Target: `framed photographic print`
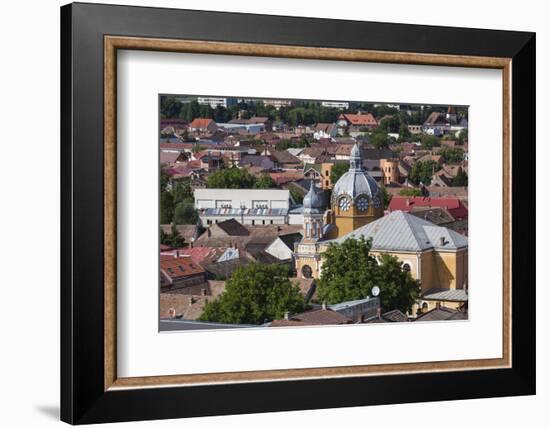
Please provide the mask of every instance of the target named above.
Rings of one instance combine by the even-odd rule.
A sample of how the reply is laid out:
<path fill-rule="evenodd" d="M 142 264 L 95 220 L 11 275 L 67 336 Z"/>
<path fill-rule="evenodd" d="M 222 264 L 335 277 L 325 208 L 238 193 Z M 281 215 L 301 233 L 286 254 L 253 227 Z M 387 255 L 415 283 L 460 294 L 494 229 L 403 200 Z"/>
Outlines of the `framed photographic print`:
<path fill-rule="evenodd" d="M 61 9 L 62 95 L 62 289 L 61 314 L 62 420 L 75 424 L 535 394 L 535 197 L 535 35 L 531 33 L 71 3 Z"/>

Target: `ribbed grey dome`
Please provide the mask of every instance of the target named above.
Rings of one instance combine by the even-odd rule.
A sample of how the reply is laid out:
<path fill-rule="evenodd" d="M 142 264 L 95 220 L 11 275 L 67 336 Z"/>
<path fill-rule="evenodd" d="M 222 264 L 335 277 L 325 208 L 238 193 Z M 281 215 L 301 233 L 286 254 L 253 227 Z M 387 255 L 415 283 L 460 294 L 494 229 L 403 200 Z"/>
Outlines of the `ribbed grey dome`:
<path fill-rule="evenodd" d="M 308 192 L 304 197 L 303 202 L 303 213 L 306 214 L 311 213 L 315 213 L 322 214 L 325 209 L 325 201 L 324 194 L 320 191 L 318 191 L 315 185 L 314 180 L 310 180 L 310 188 Z"/>
<path fill-rule="evenodd" d="M 334 186 L 332 196 L 333 200 L 335 200 L 342 195 L 349 195 L 353 200 L 360 195 L 365 195 L 372 199 L 381 197 L 379 196 L 380 189 L 374 178 L 368 174 L 368 172 L 363 169 L 361 153 L 358 144 L 355 144 L 352 149 L 350 155 L 350 170 L 343 175 L 341 177 Z"/>

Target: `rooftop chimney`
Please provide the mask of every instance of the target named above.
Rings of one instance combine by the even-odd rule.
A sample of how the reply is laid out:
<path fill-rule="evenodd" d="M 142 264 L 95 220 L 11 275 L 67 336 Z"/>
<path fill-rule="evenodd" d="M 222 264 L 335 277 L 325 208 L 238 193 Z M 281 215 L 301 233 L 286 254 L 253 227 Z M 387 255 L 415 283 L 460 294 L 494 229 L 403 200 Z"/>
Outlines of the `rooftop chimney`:
<path fill-rule="evenodd" d="M 381 307 L 379 306 L 378 305 L 376 313 L 376 317 L 377 319 L 381 319 Z"/>
<path fill-rule="evenodd" d="M 289 320 L 290 318 L 289 312 L 287 310 L 284 314 L 284 318 L 285 320 Z"/>
<path fill-rule="evenodd" d="M 406 205 L 407 207 L 410 206 L 410 198 L 407 198 L 406 201 Z"/>
<path fill-rule="evenodd" d="M 327 310 L 327 307 L 326 302 L 323 302 L 322 305 L 322 310 Z"/>
<path fill-rule="evenodd" d="M 446 242 L 445 239 L 446 238 L 442 236 L 439 238 L 439 242 L 440 246 L 444 246 Z"/>
<path fill-rule="evenodd" d="M 175 250 L 173 254 L 175 259 L 179 258 L 179 250 Z"/>
<path fill-rule="evenodd" d="M 169 316 L 169 318 L 175 318 L 176 316 L 176 312 L 175 308 L 171 308 L 173 307 L 169 308 L 168 312 Z"/>

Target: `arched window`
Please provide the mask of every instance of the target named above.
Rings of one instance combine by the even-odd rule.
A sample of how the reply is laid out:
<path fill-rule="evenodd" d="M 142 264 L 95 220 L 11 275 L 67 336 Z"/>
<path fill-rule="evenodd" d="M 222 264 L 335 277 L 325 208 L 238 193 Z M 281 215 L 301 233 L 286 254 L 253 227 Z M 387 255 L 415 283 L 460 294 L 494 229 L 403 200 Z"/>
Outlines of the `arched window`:
<path fill-rule="evenodd" d="M 312 278 L 312 270 L 310 266 L 308 265 L 304 265 L 302 268 L 302 276 L 305 278 Z"/>
<path fill-rule="evenodd" d="M 402 267 L 403 271 L 410 272 L 411 272 L 411 267 L 409 263 L 405 262 L 406 263 L 403 263 Z"/>

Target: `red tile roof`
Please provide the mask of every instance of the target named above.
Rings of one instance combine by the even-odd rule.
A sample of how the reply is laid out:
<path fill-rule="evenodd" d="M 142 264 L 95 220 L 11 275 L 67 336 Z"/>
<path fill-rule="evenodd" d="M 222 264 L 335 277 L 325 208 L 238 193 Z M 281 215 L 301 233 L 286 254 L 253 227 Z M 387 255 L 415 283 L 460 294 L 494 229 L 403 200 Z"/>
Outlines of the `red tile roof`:
<path fill-rule="evenodd" d="M 181 257 L 177 258 L 173 256 L 161 256 L 160 263 L 160 267 L 172 280 L 195 274 L 200 274 L 205 272 L 203 268 L 195 262 L 189 257 Z"/>
<path fill-rule="evenodd" d="M 287 319 L 274 320 L 270 325 L 271 327 L 292 326 L 321 325 L 348 324 L 352 322 L 349 318 L 337 312 L 327 309 L 316 309 L 299 314 L 293 315 Z"/>
<path fill-rule="evenodd" d="M 200 129 L 206 129 L 213 121 L 213 119 L 207 118 L 197 118 L 193 120 L 189 126 L 191 127 L 189 128 Z"/>
<path fill-rule="evenodd" d="M 344 119 L 348 121 L 351 125 L 356 126 L 377 126 L 378 124 L 375 118 L 370 112 L 365 114 L 344 114 L 340 115 L 339 119 Z"/>
<path fill-rule="evenodd" d="M 468 209 L 459 198 L 445 198 L 423 197 L 404 197 L 394 196 L 391 200 L 388 209 L 390 212 L 395 211 L 401 211 L 410 212 L 413 208 L 424 207 L 441 207 L 446 209 L 456 219 L 466 219 L 468 216 Z"/>
<path fill-rule="evenodd" d="M 184 248 L 179 250 L 181 255 L 189 256 L 195 263 L 209 263 L 214 262 L 225 252 L 226 248 L 222 247 L 193 247 L 191 248 Z"/>

